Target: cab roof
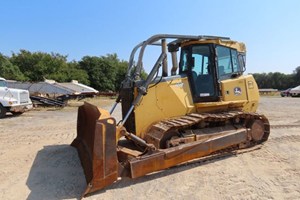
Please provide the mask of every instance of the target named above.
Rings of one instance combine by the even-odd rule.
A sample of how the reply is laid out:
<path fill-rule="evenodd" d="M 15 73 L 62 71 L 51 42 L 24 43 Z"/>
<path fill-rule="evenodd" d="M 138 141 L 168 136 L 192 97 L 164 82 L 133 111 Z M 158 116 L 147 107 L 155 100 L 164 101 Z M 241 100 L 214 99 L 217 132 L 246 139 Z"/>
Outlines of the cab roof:
<path fill-rule="evenodd" d="M 241 52 L 245 53 L 246 51 L 246 47 L 244 43 L 235 41 L 229 39 L 223 40 L 225 39 L 202 39 L 198 40 L 192 40 L 182 41 L 180 46 L 183 47 L 191 45 L 200 44 L 213 44 L 220 45 L 235 49 L 239 52 Z"/>

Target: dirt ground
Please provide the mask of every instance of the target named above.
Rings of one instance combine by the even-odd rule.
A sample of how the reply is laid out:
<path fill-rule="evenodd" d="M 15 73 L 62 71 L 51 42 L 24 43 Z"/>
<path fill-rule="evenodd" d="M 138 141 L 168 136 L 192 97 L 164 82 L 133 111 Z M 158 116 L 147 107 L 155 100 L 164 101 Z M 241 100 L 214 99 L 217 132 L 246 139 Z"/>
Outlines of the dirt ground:
<path fill-rule="evenodd" d="M 124 179 L 85 199 L 210 199 L 300 199 L 300 98 L 262 97 L 259 112 L 264 114 L 269 118 L 271 126 L 271 134 L 269 140 L 260 149 L 226 157 L 203 163 L 194 162 L 133 180 L 129 179 Z M 78 199 L 86 185 L 84 176 L 76 150 L 69 145 L 76 136 L 76 129 L 77 107 L 67 107 L 63 109 L 54 110 L 44 109 L 34 110 L 17 117 L 9 116 L 0 120 L 0 199 Z M 99 103 L 107 109 L 112 100 L 100 99 Z"/>

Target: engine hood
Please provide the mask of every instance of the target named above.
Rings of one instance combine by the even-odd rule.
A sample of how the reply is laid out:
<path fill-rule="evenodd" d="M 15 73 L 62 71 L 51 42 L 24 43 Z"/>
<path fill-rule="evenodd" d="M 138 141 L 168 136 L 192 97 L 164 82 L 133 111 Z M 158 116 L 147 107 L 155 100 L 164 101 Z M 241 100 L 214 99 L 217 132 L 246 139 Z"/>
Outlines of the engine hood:
<path fill-rule="evenodd" d="M 9 88 L 8 87 L 9 91 L 19 93 L 24 93 L 22 92 L 29 93 L 27 90 L 17 89 L 13 88 Z"/>
<path fill-rule="evenodd" d="M 30 104 L 31 102 L 29 95 L 29 92 L 26 90 L 3 87 L 0 87 L 0 100 L 2 105 L 5 106 L 10 106 L 26 104 Z"/>
<path fill-rule="evenodd" d="M 12 88 L 2 87 L 0 87 L 1 94 L 8 93 L 17 94 L 24 93 L 28 93 L 28 94 L 30 93 L 26 90 Z"/>

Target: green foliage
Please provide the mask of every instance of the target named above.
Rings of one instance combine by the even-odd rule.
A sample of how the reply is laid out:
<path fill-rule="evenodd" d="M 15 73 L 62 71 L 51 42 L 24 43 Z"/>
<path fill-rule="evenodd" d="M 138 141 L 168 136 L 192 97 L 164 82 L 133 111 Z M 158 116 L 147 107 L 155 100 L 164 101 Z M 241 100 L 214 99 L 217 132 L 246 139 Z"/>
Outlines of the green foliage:
<path fill-rule="evenodd" d="M 145 71 L 144 68 L 142 68 L 140 73 L 140 77 L 138 77 L 142 80 L 146 80 L 146 79 L 148 75 Z M 129 74 L 133 77 L 135 77 L 135 73 L 137 69 L 136 70 L 137 66 L 134 65 L 131 71 L 131 74 Z"/>
<path fill-rule="evenodd" d="M 51 79 L 55 80 L 59 82 L 68 82 L 72 80 L 77 80 L 82 83 L 89 84 L 87 72 L 81 69 L 80 68 L 77 62 L 67 62 L 67 56 L 62 55 L 57 53 L 53 53 L 33 52 L 33 53 L 26 50 L 20 50 L 20 53 L 13 53 L 10 59 L 11 63 L 19 67 L 20 71 L 25 75 L 25 79 L 32 81 L 42 81 L 45 79 Z"/>
<path fill-rule="evenodd" d="M 146 80 L 146 79 L 148 75 L 144 70 L 145 69 L 142 69 L 141 74 L 142 75 L 140 75 L 142 80 Z"/>
<path fill-rule="evenodd" d="M 32 53 L 28 51 L 24 50 L 19 50 L 21 51 L 17 54 L 13 53 L 11 58 L 10 60 L 13 64 L 18 66 L 23 73 L 29 80 L 34 81 L 42 81 L 46 78 L 47 79 L 58 76 L 60 80 L 56 80 L 58 81 L 63 80 L 65 76 L 56 74 L 59 73 L 61 69 L 66 68 L 67 63 L 66 56 L 63 56 L 59 54 L 38 52 L 34 52 Z"/>
<path fill-rule="evenodd" d="M 18 66 L 12 64 L 7 57 L 6 57 L 0 53 L 0 77 L 2 77 L 6 79 L 12 79 L 21 81 L 25 80 L 25 77 L 22 73 L 18 67 Z"/>
<path fill-rule="evenodd" d="M 56 53 L 32 52 L 25 50 L 20 50 L 19 52 L 13 53 L 11 57 L 6 57 L 0 54 L 0 76 L 8 79 L 12 79 L 22 81 L 31 81 L 35 82 L 42 81 L 46 79 L 52 79 L 59 82 L 68 82 L 72 80 L 77 80 L 81 83 L 91 86 L 101 91 L 118 91 L 126 74 L 128 63 L 125 61 L 118 59 L 117 54 L 108 54 L 105 56 L 95 57 L 97 56 L 85 56 L 78 62 L 74 61 L 68 62 L 66 56 Z"/>
<path fill-rule="evenodd" d="M 66 70 L 67 77 L 66 81 L 70 81 L 75 80 L 79 81 L 81 83 L 88 85 L 90 85 L 89 77 L 86 71 L 80 68 L 80 66 L 78 62 L 73 61 L 68 63 L 68 67 L 64 70 Z"/>
<path fill-rule="evenodd" d="M 294 73 L 294 80 L 297 85 L 300 85 L 300 66 L 298 66 L 294 71 L 293 75 Z"/>
<path fill-rule="evenodd" d="M 300 84 L 299 79 L 300 81 L 300 67 L 298 67 L 293 74 L 285 74 L 278 72 L 272 73 L 274 72 L 266 73 L 257 73 L 253 74 L 254 77 L 257 83 L 259 88 L 272 88 L 282 90 L 289 88 L 295 87 Z M 296 73 L 299 72 L 299 74 Z"/>
<path fill-rule="evenodd" d="M 125 77 L 127 72 L 128 62 L 118 59 L 117 54 L 107 54 L 106 56 L 102 56 L 98 57 L 94 56 L 87 56 L 83 57 L 79 64 L 81 68 L 87 72 L 90 80 L 91 86 L 101 91 L 119 91 L 121 84 Z M 142 69 L 141 77 L 145 79 L 147 77 L 147 73 Z"/>
<path fill-rule="evenodd" d="M 75 61 L 67 62 L 67 56 L 56 53 L 32 52 L 23 49 L 16 53 L 12 53 L 12 57 L 5 57 L 0 52 L 0 76 L 9 79 L 21 81 L 30 81 L 34 82 L 43 81 L 46 79 L 52 79 L 59 82 L 69 82 L 73 80 L 77 80 L 81 83 L 91 86 L 101 91 L 117 91 L 119 90 L 127 72 L 128 62 L 119 59 L 116 54 L 108 54 L 105 56 L 95 57 L 97 56 L 85 56 L 78 62 Z M 145 71 L 142 70 L 141 76 L 144 80 L 147 75 Z"/>
<path fill-rule="evenodd" d="M 120 61 L 117 65 L 116 77 L 115 86 L 116 90 L 119 90 L 121 86 L 121 84 L 124 79 L 126 75 L 128 66 L 128 62 L 126 61 Z"/>
<path fill-rule="evenodd" d="M 115 91 L 116 69 L 117 62 L 118 60 L 116 54 L 108 54 L 110 55 L 100 57 L 92 56 L 87 56 L 83 57 L 81 61 L 79 63 L 80 67 L 87 72 L 92 87 L 93 87 L 101 91 Z"/>

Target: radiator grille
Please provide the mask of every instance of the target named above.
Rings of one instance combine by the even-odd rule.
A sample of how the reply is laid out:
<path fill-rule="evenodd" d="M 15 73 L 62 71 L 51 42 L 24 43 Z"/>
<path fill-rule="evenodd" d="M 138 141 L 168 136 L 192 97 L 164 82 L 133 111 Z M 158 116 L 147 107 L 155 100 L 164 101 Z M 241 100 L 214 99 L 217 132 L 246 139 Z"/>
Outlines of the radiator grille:
<path fill-rule="evenodd" d="M 21 92 L 20 95 L 20 101 L 21 105 L 23 103 L 28 103 L 29 101 L 28 95 L 27 92 Z"/>

